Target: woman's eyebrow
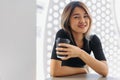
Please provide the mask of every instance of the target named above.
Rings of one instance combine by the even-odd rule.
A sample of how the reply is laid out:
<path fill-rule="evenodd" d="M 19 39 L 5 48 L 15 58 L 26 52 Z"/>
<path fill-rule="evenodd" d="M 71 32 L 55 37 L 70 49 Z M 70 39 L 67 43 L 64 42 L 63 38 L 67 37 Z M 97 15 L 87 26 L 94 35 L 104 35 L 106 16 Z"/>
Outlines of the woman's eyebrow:
<path fill-rule="evenodd" d="M 75 16 L 76 15 L 81 15 L 78 13 L 74 13 L 71 15 Z"/>

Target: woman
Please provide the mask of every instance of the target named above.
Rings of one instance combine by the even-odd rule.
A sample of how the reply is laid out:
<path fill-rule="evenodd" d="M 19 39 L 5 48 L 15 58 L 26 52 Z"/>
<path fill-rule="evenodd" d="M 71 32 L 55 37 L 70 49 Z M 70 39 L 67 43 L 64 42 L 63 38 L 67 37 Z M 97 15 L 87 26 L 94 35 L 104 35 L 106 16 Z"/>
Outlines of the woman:
<path fill-rule="evenodd" d="M 61 21 L 61 23 L 62 29 L 61 29 L 57 32 L 56 37 L 55 39 L 60 38 L 65 38 L 70 40 L 70 44 L 62 43 L 58 44 L 59 47 L 56 47 L 56 42 L 54 45 L 51 58 L 50 71 L 51 76 L 67 76 L 76 74 L 87 73 L 88 71 L 86 67 L 86 65 L 90 67 L 95 71 L 101 75 L 106 76 L 107 76 L 108 72 L 108 68 L 107 64 L 106 59 L 103 52 L 100 40 L 96 35 L 90 36 L 89 34 L 91 26 L 92 20 L 89 12 L 87 7 L 82 2 L 76 1 L 72 1 L 74 2 L 70 2 L 65 8 L 62 14 Z M 59 58 L 57 57 L 58 53 L 60 55 L 68 55 L 65 57 Z M 90 57 L 91 50 L 92 51 L 95 57 L 94 59 L 91 55 Z"/>

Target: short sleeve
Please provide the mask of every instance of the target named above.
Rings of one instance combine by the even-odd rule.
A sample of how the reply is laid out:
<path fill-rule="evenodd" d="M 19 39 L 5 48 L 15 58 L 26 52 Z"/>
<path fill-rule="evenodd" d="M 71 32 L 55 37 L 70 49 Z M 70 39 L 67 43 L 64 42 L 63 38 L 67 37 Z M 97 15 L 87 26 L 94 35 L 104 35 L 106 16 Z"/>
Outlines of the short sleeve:
<path fill-rule="evenodd" d="M 101 60 L 105 60 L 106 62 L 106 59 L 103 51 L 101 42 L 99 38 L 95 35 L 94 34 L 90 42 L 91 50 L 92 50 L 94 55 L 96 59 Z"/>
<path fill-rule="evenodd" d="M 52 51 L 51 59 L 62 60 L 59 58 L 57 58 L 56 49 L 56 39 L 59 38 L 65 38 L 69 39 L 69 37 L 67 33 L 68 32 L 66 32 L 62 29 L 60 29 L 56 34 L 56 35 L 53 48 Z"/>

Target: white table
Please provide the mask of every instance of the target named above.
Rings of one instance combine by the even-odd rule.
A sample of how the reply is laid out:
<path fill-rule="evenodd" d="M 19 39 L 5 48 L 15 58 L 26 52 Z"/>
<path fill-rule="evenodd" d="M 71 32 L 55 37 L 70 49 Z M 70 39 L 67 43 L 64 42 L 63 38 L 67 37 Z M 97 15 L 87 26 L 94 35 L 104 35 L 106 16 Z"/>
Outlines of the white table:
<path fill-rule="evenodd" d="M 103 77 L 97 74 L 80 74 L 71 76 L 63 77 L 52 77 L 48 79 L 45 80 L 120 80 L 120 78 L 116 78 L 108 76 L 107 77 Z"/>

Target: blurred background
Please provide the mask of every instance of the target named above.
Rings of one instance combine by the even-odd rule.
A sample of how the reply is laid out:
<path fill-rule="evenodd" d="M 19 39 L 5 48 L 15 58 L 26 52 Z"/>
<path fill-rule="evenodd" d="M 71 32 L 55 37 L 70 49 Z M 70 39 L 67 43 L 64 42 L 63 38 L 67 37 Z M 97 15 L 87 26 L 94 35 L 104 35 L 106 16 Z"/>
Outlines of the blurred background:
<path fill-rule="evenodd" d="M 35 80 L 36 78 L 36 14 L 36 1 L 34 0 L 0 0 L 0 80 Z"/>
<path fill-rule="evenodd" d="M 108 62 L 109 68 L 109 76 L 113 76 L 113 75 L 117 77 L 120 76 L 120 74 L 118 74 L 120 71 L 120 62 L 119 64 L 120 58 L 120 45 L 119 41 L 120 39 L 120 15 L 119 17 L 120 11 L 120 4 L 119 6 L 120 0 L 78 0 L 84 2 L 88 7 L 92 15 L 93 21 L 93 26 L 92 31 L 93 35 L 94 33 L 98 35 L 100 37 L 105 54 L 106 57 Z M 43 80 L 50 77 L 49 72 L 50 71 L 49 69 L 51 52 L 54 41 L 55 34 L 60 28 L 60 16 L 65 5 L 71 1 L 75 1 L 73 0 L 37 0 L 36 5 L 37 3 L 37 10 L 36 14 L 37 22 L 37 37 L 36 35 L 37 54 L 36 58 L 37 62 L 37 67 L 36 65 L 37 71 L 37 80 Z M 92 73 L 96 73 L 95 72 L 90 69 L 91 74 Z"/>

